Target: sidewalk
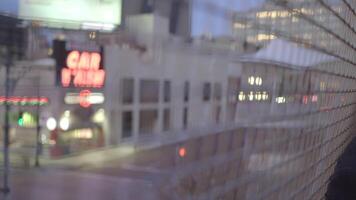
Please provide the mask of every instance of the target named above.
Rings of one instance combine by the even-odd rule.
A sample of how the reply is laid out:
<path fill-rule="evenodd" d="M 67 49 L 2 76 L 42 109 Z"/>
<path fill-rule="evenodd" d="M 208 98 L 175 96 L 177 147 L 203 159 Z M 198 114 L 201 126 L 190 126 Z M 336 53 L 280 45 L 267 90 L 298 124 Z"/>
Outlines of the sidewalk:
<path fill-rule="evenodd" d="M 305 124 L 299 122 L 297 126 L 294 120 L 293 122 L 287 121 L 280 122 L 274 122 L 254 123 L 253 125 L 249 123 L 241 123 L 230 126 L 221 126 L 207 127 L 204 129 L 192 129 L 188 131 L 170 132 L 167 133 L 153 134 L 146 137 L 141 137 L 121 143 L 117 146 L 92 150 L 61 157 L 57 159 L 52 159 L 41 157 L 40 160 L 40 165 L 45 168 L 62 169 L 75 169 L 99 167 L 105 166 L 108 162 L 128 157 L 135 154 L 135 153 L 156 148 L 161 146 L 173 144 L 178 144 L 188 139 L 199 137 L 205 135 L 216 134 L 224 131 L 235 130 L 239 128 L 254 127 L 288 127 L 296 127 L 305 126 Z M 33 156 L 31 153 L 30 164 L 33 167 L 34 159 L 34 149 L 33 152 Z M 12 154 L 11 158 L 17 157 L 23 159 L 25 157 Z"/>
<path fill-rule="evenodd" d="M 156 188 L 151 182 L 143 180 L 126 178 L 105 176 L 96 174 L 91 174 L 79 172 L 74 172 L 66 170 L 55 170 L 33 169 L 15 173 L 10 176 L 10 188 L 11 190 L 8 196 L 3 196 L 0 193 L 0 199 L 7 200 L 97 200 L 101 199 L 124 200 L 129 200 L 133 199 L 138 200 L 152 200 L 159 199 Z"/>

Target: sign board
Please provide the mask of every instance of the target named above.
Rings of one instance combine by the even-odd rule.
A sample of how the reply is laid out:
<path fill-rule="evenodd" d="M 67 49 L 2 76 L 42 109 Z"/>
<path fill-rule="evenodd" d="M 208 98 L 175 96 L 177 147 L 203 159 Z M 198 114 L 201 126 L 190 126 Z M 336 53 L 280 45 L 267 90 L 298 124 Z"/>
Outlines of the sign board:
<path fill-rule="evenodd" d="M 104 52 L 103 48 L 98 47 L 96 51 L 92 49 L 87 51 L 85 50 L 81 50 L 72 47 L 68 47 L 65 41 L 53 40 L 53 50 L 54 48 L 53 56 L 56 61 L 57 84 L 65 88 L 103 88 L 105 80 L 104 58 L 103 56 Z"/>
<path fill-rule="evenodd" d="M 75 24 L 79 25 L 79 28 L 92 28 L 106 30 L 112 30 L 115 26 L 120 25 L 121 21 L 122 5 L 122 0 L 19 0 L 18 11 L 19 18 L 49 22 L 56 22 L 52 24 L 55 27 L 55 23 L 60 24 Z M 48 23 L 50 27 L 51 23 Z"/>
<path fill-rule="evenodd" d="M 61 73 L 61 82 L 63 87 L 68 87 L 72 86 L 77 87 L 95 88 L 99 88 L 103 87 L 105 80 L 105 72 L 103 68 L 102 61 L 102 57 L 101 53 L 97 52 L 85 52 L 87 51 L 82 52 L 74 50 L 68 52 L 66 58 L 66 63 L 65 61 L 66 66 L 62 68 Z"/>
<path fill-rule="evenodd" d="M 14 106 L 45 106 L 49 104 L 49 99 L 46 97 L 36 97 L 18 96 L 9 96 L 11 97 L 0 96 L 0 105 L 4 105 L 6 104 Z"/>

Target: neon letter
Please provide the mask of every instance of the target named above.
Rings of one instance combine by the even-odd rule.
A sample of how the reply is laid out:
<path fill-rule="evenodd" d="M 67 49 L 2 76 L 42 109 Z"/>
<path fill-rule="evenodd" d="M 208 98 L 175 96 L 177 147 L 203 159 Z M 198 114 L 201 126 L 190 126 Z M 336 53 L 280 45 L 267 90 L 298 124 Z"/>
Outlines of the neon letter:
<path fill-rule="evenodd" d="M 84 52 L 80 55 L 80 59 L 78 64 L 78 68 L 81 69 L 89 69 L 90 65 L 90 53 L 86 52 Z"/>
<path fill-rule="evenodd" d="M 78 51 L 71 51 L 68 55 L 66 62 L 68 68 L 73 69 L 77 68 L 79 60 L 80 54 Z"/>
<path fill-rule="evenodd" d="M 61 80 L 63 87 L 69 87 L 71 80 L 71 70 L 65 68 L 63 69 L 62 70 L 61 76 Z"/>
<path fill-rule="evenodd" d="M 99 70 L 100 66 L 101 59 L 101 55 L 98 53 L 91 53 L 90 65 L 90 69 L 95 70 Z"/>

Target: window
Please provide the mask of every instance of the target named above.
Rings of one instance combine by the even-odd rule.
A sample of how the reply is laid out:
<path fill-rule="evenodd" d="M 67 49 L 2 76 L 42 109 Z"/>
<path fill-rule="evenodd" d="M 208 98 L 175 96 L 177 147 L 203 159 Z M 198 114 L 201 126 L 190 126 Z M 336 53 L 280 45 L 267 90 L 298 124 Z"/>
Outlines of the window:
<path fill-rule="evenodd" d="M 134 93 L 134 81 L 133 79 L 125 78 L 122 82 L 122 101 L 124 104 L 128 104 L 133 103 Z"/>
<path fill-rule="evenodd" d="M 187 80 L 184 84 L 184 102 L 188 102 L 189 100 L 189 93 L 190 85 L 188 81 Z"/>
<path fill-rule="evenodd" d="M 211 84 L 209 83 L 204 83 L 203 88 L 203 101 L 209 101 L 211 98 Z"/>
<path fill-rule="evenodd" d="M 143 110 L 141 111 L 140 112 L 140 116 L 139 123 L 140 127 L 139 128 L 140 134 L 148 134 L 152 133 L 156 130 L 158 114 L 157 116 L 157 110 Z"/>
<path fill-rule="evenodd" d="M 128 138 L 132 136 L 132 125 L 133 119 L 132 112 L 123 112 L 122 115 L 122 137 L 124 138 Z"/>
<path fill-rule="evenodd" d="M 188 123 L 188 108 L 185 107 L 183 111 L 183 129 L 187 129 Z"/>
<path fill-rule="evenodd" d="M 164 81 L 164 102 L 170 102 L 171 96 L 171 82 L 169 81 Z"/>
<path fill-rule="evenodd" d="M 214 86 L 214 99 L 217 100 L 221 100 L 222 94 L 222 88 L 220 83 L 215 83 Z"/>
<path fill-rule="evenodd" d="M 221 106 L 217 106 L 216 108 L 215 115 L 215 121 L 216 123 L 220 123 L 220 116 L 221 110 Z"/>
<path fill-rule="evenodd" d="M 164 109 L 163 114 L 163 131 L 168 131 L 170 128 L 170 110 L 168 109 Z"/>
<path fill-rule="evenodd" d="M 158 103 L 159 95 L 159 82 L 155 80 L 141 80 L 140 83 L 140 102 L 143 103 Z"/>

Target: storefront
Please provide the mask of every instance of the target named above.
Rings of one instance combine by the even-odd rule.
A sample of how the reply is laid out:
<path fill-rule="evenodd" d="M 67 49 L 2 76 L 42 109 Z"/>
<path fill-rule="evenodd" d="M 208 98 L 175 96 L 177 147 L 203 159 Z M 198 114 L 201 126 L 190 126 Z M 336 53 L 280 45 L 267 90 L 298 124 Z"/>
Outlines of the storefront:
<path fill-rule="evenodd" d="M 54 55 L 57 64 L 56 68 L 57 86 L 60 90 L 61 107 L 55 117 L 47 119 L 47 127 L 50 133 L 44 137 L 47 139 L 45 143 L 48 147 L 50 157 L 57 157 L 103 147 L 105 146 L 105 123 L 106 119 L 103 105 L 105 101 L 105 96 L 102 90 L 105 80 L 105 73 L 103 59 L 103 53 L 102 48 L 96 46 L 88 47 L 89 46 L 82 47 L 79 45 L 69 45 L 62 41 L 54 41 Z"/>

